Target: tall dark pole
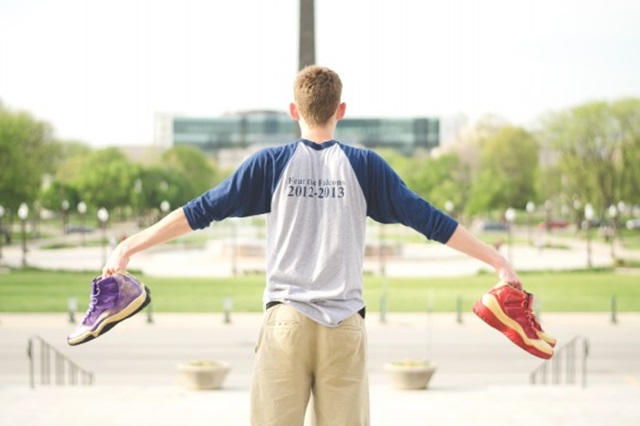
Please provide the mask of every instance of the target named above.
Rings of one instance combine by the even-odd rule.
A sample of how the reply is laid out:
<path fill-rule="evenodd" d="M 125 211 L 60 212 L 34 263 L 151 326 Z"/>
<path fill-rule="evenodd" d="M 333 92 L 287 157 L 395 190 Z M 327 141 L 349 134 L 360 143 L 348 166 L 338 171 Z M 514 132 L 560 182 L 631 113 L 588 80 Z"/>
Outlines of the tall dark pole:
<path fill-rule="evenodd" d="M 299 51 L 298 70 L 302 70 L 306 66 L 315 64 L 315 0 L 299 0 Z M 296 137 L 301 138 L 301 129 L 296 125 Z"/>
<path fill-rule="evenodd" d="M 303 69 L 306 66 L 315 64 L 315 0 L 300 0 L 299 5 L 300 9 L 299 22 L 299 70 Z"/>

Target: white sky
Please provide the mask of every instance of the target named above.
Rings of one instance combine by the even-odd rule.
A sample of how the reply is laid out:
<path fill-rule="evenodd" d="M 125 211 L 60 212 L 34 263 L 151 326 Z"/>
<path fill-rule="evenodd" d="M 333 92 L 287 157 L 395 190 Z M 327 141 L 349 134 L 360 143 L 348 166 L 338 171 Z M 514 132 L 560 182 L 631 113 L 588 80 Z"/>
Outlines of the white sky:
<path fill-rule="evenodd" d="M 178 113 L 193 116 L 217 116 L 227 111 L 262 108 L 285 110 L 291 99 L 291 83 L 297 68 L 298 0 L 55 0 L 0 0 L 0 98 L 6 107 L 27 110 L 52 124 L 59 138 L 82 140 L 95 146 L 151 143 L 153 135 L 154 112 Z M 464 113 L 473 119 L 490 112 L 520 125 L 531 125 L 541 114 L 590 100 L 640 96 L 640 0 L 438 0 L 316 0 L 316 60 L 340 72 L 344 86 L 343 96 L 350 117 L 377 116 L 385 117 L 442 116 Z"/>

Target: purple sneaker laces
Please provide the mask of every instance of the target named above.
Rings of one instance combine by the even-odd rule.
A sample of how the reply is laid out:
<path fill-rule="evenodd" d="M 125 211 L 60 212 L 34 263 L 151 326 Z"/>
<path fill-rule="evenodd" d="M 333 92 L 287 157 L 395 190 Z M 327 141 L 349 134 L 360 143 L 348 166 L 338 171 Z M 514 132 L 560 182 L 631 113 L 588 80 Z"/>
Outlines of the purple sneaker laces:
<path fill-rule="evenodd" d="M 97 278 L 92 281 L 90 303 L 82 322 L 82 325 L 91 325 L 92 323 L 89 319 L 96 320 L 93 317 L 93 313 L 95 312 L 98 301 L 98 298 L 100 294 L 100 289 L 98 283 L 99 278 Z"/>

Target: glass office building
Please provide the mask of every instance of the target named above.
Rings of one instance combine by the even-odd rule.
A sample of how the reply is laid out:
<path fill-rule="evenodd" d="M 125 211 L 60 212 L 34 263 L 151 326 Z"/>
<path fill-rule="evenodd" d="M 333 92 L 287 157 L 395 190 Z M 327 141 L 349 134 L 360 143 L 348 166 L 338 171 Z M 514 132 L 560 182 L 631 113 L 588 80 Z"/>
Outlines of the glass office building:
<path fill-rule="evenodd" d="M 197 146 L 207 153 L 214 154 L 220 150 L 232 148 L 246 148 L 252 146 L 269 146 L 287 143 L 297 139 L 297 124 L 286 113 L 267 111 L 241 113 L 212 118 L 169 117 L 170 123 L 167 129 L 171 145 L 182 145 L 187 144 Z M 386 119 L 374 118 L 345 118 L 338 123 L 336 138 L 345 143 L 370 148 L 382 147 L 395 149 L 408 155 L 420 148 L 428 150 L 440 146 L 439 118 Z"/>

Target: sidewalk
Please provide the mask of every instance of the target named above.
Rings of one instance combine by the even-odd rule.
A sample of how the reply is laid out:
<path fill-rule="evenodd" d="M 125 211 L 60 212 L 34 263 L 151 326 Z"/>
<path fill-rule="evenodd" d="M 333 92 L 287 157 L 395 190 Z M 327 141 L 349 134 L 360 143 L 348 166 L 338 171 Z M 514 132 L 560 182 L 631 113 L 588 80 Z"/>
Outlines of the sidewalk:
<path fill-rule="evenodd" d="M 67 347 L 63 337 L 73 328 L 62 314 L 0 314 L 0 426 L 61 425 L 121 426 L 135 424 L 148 425 L 247 425 L 254 342 L 261 319 L 260 314 L 233 314 L 231 324 L 224 324 L 222 314 L 156 314 L 154 324 L 147 324 L 144 315 L 139 315 L 123 323 L 101 338 L 77 347 Z M 469 425 L 616 425 L 637 425 L 640 417 L 640 344 L 640 314 L 623 313 L 616 324 L 611 324 L 606 314 L 544 314 L 545 328 L 557 336 L 561 346 L 577 334 L 585 335 L 590 343 L 587 386 L 529 386 L 529 373 L 543 362 L 516 347 L 501 335 L 470 314 L 464 315 L 462 324 L 456 323 L 454 314 L 389 314 L 384 325 L 375 314 L 367 317 L 372 426 Z M 28 365 L 25 353 L 27 339 L 37 333 L 80 365 L 95 373 L 96 385 L 91 387 L 38 386 L 33 390 L 28 387 Z M 188 391 L 178 383 L 177 362 L 202 358 L 228 360 L 233 366 L 222 390 L 216 391 Z M 384 362 L 411 357 L 427 357 L 439 366 L 428 391 L 400 391 L 391 387 L 383 369 Z"/>
<path fill-rule="evenodd" d="M 396 391 L 379 385 L 371 387 L 371 426 L 505 426 L 509 425 L 528 426 L 556 426 L 569 425 L 592 426 L 634 426 L 638 424 L 640 392 L 639 387 L 595 387 L 584 390 L 579 388 L 533 388 L 522 386 L 492 386 L 468 389 L 437 389 L 426 391 Z M 24 388 L 0 388 L 0 398 L 3 407 L 0 424 L 10 426 L 68 425 L 115 426 L 142 425 L 166 426 L 191 425 L 249 426 L 249 397 L 247 392 L 230 390 L 205 392 L 187 391 L 172 387 L 96 386 L 91 388 L 39 389 L 34 391 Z"/>

